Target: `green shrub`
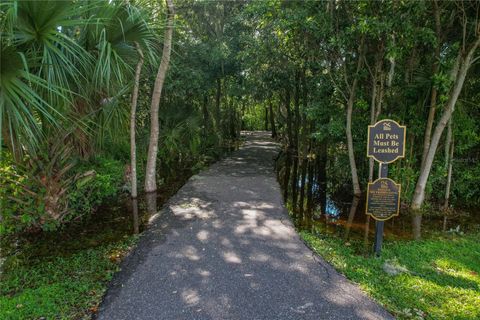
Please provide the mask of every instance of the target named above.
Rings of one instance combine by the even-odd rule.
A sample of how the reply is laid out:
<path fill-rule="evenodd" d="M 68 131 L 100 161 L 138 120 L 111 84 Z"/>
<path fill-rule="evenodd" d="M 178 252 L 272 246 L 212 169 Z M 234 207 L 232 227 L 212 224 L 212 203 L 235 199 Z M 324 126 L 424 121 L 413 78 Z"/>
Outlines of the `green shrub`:
<path fill-rule="evenodd" d="M 65 176 L 59 176 L 57 169 L 47 172 L 41 165 L 28 169 L 15 165 L 10 154 L 3 154 L 0 163 L 0 234 L 16 233 L 33 229 L 54 230 L 67 222 L 89 214 L 106 199 L 115 195 L 122 189 L 124 166 L 121 161 L 99 157 L 93 160 L 75 165 Z M 53 212 L 45 204 L 58 192 L 58 199 L 55 203 L 57 211 Z"/>
<path fill-rule="evenodd" d="M 28 177 L 24 174 L 19 173 L 10 154 L 4 152 L 0 161 L 0 213 L 1 217 L 0 222 L 0 235 L 8 233 L 12 233 L 20 231 L 36 225 L 40 219 L 44 216 L 44 211 L 45 207 L 43 202 L 43 198 L 35 195 L 43 195 L 42 190 L 38 190 L 34 186 L 30 186 L 26 192 L 24 186 L 28 181 Z"/>
<path fill-rule="evenodd" d="M 451 194 L 452 202 L 457 206 L 461 206 L 474 208 L 480 206 L 480 189 L 478 185 L 478 180 L 480 176 L 480 162 L 477 161 L 476 164 L 472 165 L 468 162 L 457 161 L 459 162 L 454 162 L 453 177 L 454 181 L 452 184 L 452 196 Z"/>
<path fill-rule="evenodd" d="M 69 206 L 72 218 L 89 214 L 94 209 L 107 199 L 115 195 L 121 190 L 123 182 L 124 165 L 119 161 L 102 157 L 98 157 L 93 160 L 80 165 L 75 169 L 79 173 L 94 170 L 95 174 L 92 178 L 86 181 L 81 180 L 77 182 L 71 192 L 69 192 L 68 199 Z"/>

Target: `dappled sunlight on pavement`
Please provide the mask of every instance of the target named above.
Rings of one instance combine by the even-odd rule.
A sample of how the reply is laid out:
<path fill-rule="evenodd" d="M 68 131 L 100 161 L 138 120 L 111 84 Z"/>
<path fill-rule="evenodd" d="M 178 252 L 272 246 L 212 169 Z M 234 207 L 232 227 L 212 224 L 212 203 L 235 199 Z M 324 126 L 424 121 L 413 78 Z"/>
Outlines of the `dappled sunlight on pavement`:
<path fill-rule="evenodd" d="M 123 271 L 116 276 L 100 310 L 98 319 L 379 319 L 393 319 L 386 311 L 375 303 L 320 258 L 314 255 L 302 242 L 289 219 L 281 197 L 281 193 L 273 171 L 273 159 L 278 151 L 278 146 L 267 137 L 267 132 L 248 133 L 245 145 L 229 157 L 213 165 L 209 169 L 194 177 L 170 200 L 143 236 L 136 250 L 122 265 Z"/>

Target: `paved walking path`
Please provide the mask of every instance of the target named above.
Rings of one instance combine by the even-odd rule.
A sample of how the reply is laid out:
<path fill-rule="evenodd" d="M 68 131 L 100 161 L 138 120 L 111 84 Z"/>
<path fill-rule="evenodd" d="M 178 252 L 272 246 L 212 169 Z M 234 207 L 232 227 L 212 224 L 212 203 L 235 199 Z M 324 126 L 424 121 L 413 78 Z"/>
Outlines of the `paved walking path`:
<path fill-rule="evenodd" d="M 370 299 L 323 260 L 311 252 L 297 235 L 284 207 L 279 186 L 273 170 L 273 159 L 278 151 L 278 146 L 271 141 L 266 133 L 255 132 L 247 134 L 247 141 L 244 146 L 229 157 L 213 165 L 207 170 L 191 178 L 188 182 L 166 205 L 150 228 L 143 236 L 137 248 L 122 264 L 122 270 L 115 278 L 100 308 L 98 319 L 156 319 L 380 319 L 394 319 L 391 315 Z"/>

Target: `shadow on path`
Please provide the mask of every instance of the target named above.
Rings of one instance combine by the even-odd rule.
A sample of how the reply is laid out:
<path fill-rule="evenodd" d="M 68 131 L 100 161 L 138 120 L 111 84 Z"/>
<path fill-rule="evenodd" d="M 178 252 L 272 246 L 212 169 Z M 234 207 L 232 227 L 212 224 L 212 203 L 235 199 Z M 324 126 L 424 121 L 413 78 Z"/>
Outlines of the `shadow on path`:
<path fill-rule="evenodd" d="M 278 146 L 269 139 L 266 132 L 247 132 L 247 141 L 243 147 L 227 158 L 213 165 L 207 170 L 191 178 L 159 213 L 149 229 L 143 235 L 136 249 L 122 264 L 122 271 L 116 275 L 99 310 L 98 319 L 321 319 L 394 319 L 385 310 L 372 301 L 355 286 L 338 273 L 322 259 L 313 254 L 302 242 L 289 219 L 281 197 L 281 192 L 273 170 L 273 158 L 277 155 Z"/>

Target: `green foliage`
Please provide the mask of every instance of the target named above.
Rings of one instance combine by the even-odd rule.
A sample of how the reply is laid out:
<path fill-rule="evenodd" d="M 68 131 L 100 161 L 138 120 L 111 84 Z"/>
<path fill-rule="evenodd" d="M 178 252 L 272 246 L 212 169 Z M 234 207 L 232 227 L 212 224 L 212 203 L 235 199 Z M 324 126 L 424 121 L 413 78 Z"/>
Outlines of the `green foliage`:
<path fill-rule="evenodd" d="M 51 319 L 82 319 L 90 317 L 97 308 L 106 289 L 107 284 L 118 269 L 119 257 L 124 256 L 135 242 L 135 238 L 130 238 L 110 244 L 82 250 L 72 255 L 61 256 L 45 259 L 39 259 L 29 265 L 18 265 L 14 268 L 4 270 L 1 276 L 0 297 L 0 318 L 5 320 L 38 319 L 42 318 Z"/>
<path fill-rule="evenodd" d="M 250 1 L 241 14 L 246 29 L 242 37 L 244 49 L 240 56 L 247 70 L 247 85 L 262 102 L 269 98 L 275 104 L 275 117 L 281 141 L 293 140 L 288 135 L 288 121 L 299 138 L 294 143 L 300 155 L 310 149 L 314 155 L 327 143 L 329 151 L 327 179 L 331 192 L 343 191 L 352 180 L 346 169 L 350 167 L 346 154 L 346 109 L 349 99 L 353 98 L 352 126 L 353 148 L 361 189 L 365 190 L 369 174 L 368 160 L 365 156 L 367 126 L 373 119 L 391 118 L 407 126 L 407 158 L 390 165 L 391 176 L 402 183 L 402 199 L 407 206 L 412 199 L 420 170 L 426 125 L 431 105 L 436 109 L 433 127 L 437 125 L 452 90 L 452 73 L 462 42 L 473 44 L 478 34 L 475 30 L 476 20 L 473 15 L 462 16 L 467 9 L 473 12 L 478 9 L 478 3 L 461 1 L 457 7 L 451 2 L 406 1 L 402 2 L 355 1 L 338 1 L 334 3 L 326 1 Z M 454 164 L 450 203 L 455 207 L 475 206 L 479 188 L 472 188 L 469 182 L 477 173 L 479 143 L 478 138 L 478 95 L 479 89 L 478 64 L 474 64 L 469 73 L 454 115 L 455 158 L 467 159 Z M 436 207 L 443 203 L 446 184 L 445 158 L 442 151 L 446 142 L 443 134 L 427 184 L 426 198 L 429 205 Z M 290 109 L 294 108 L 296 98 L 300 106 L 298 115 L 294 113 L 289 121 L 285 107 L 288 91 L 290 98 Z M 431 102 L 433 89 L 437 90 L 435 103 Z M 356 82 L 354 95 L 350 96 L 355 78 Z M 474 55 L 478 62 L 478 49 Z M 358 62 L 361 67 L 357 75 Z"/>
<path fill-rule="evenodd" d="M 35 218 L 44 214 L 44 205 L 42 199 L 31 197 L 24 197 L 24 192 L 22 185 L 27 181 L 28 177 L 18 173 L 14 165 L 11 155 L 8 153 L 4 153 L 0 162 L 0 208 L 2 216 L 2 220 L 0 223 L 0 235 L 16 232 L 32 226 L 35 222 Z M 37 213 L 36 215 L 31 213 Z"/>
<path fill-rule="evenodd" d="M 353 80 L 357 79 L 352 116 L 353 149 L 362 190 L 368 181 L 369 165 L 365 155 L 366 127 L 371 121 L 371 105 L 380 105 L 378 118 L 392 118 L 408 126 L 407 158 L 391 166 L 392 177 L 402 183 L 402 200 L 408 204 L 411 200 L 420 169 L 425 124 L 430 110 L 432 88 L 437 90 L 435 126 L 442 113 L 453 83 L 451 73 L 463 41 L 471 41 L 476 35 L 473 22 L 461 27 L 463 21 L 475 21 L 470 14 L 477 4 L 473 2 L 443 2 L 407 1 L 402 2 L 348 1 L 255 1 L 221 2 L 185 0 L 177 11 L 172 60 L 160 105 L 159 180 L 174 174 L 181 168 L 202 167 L 206 159 L 218 156 L 241 129 L 265 129 L 265 106 L 272 104 L 278 139 L 294 144 L 299 158 L 309 155 L 317 157 L 326 144 L 328 152 L 327 170 L 329 192 L 342 192 L 351 181 L 346 146 L 346 108 Z M 18 219 L 20 225 L 42 225 L 55 227 L 63 221 L 85 214 L 114 193 L 113 189 L 123 186 L 118 180 L 121 174 L 110 169 L 79 166 L 75 161 L 87 162 L 99 154 L 106 159 L 117 159 L 121 168 L 129 161 L 128 117 L 133 73 L 139 57 L 134 43 L 139 43 L 145 55 L 145 62 L 141 75 L 136 124 L 139 178 L 141 179 L 149 136 L 149 109 L 154 80 L 161 54 L 164 7 L 150 1 L 3 1 L 0 9 L 1 43 L 0 140 L 19 165 L 11 168 L 23 179 L 14 194 L 25 193 L 28 186 L 36 196 L 23 196 L 24 204 L 4 200 L 9 222 Z M 474 181 L 478 178 L 479 122 L 478 105 L 480 88 L 478 64 L 474 64 L 469 73 L 454 115 L 455 156 L 451 202 L 453 206 L 476 206 L 480 197 Z M 427 186 L 427 200 L 434 206 L 441 204 L 445 192 L 446 168 L 443 153 L 438 151 Z M 45 157 L 50 142 L 58 139 L 73 149 L 63 165 L 55 164 L 50 172 L 30 164 L 28 160 L 44 157 L 43 164 L 49 163 L 55 157 Z M 54 195 L 56 190 L 66 190 L 54 205 L 37 200 Z M 364 55 L 358 75 L 356 69 L 360 52 Z M 72 173 L 58 175 L 65 166 L 71 167 Z M 439 37 L 435 15 L 437 9 L 441 28 Z M 36 181 L 35 174 L 56 179 Z M 95 178 L 83 175 L 92 169 L 96 171 Z M 439 150 L 446 141 L 442 137 Z M 288 96 L 290 113 L 286 105 Z"/>
<path fill-rule="evenodd" d="M 265 110 L 266 106 L 259 104 L 255 104 L 246 108 L 246 110 L 243 115 L 242 120 L 242 126 L 244 130 L 265 130 Z M 268 125 L 270 128 L 270 119 L 268 119 Z"/>
<path fill-rule="evenodd" d="M 346 275 L 350 279 L 360 285 L 362 289 L 381 303 L 399 319 L 476 319 L 480 317 L 480 302 L 478 292 L 478 288 L 480 284 L 480 268 L 478 264 L 480 257 L 480 246 L 478 242 L 478 234 L 473 234 L 463 237 L 456 236 L 435 238 L 416 242 L 410 241 L 385 241 L 381 258 L 367 257 L 358 254 L 358 249 L 362 247 L 362 243 L 350 242 L 346 246 L 343 240 L 329 236 L 316 236 L 307 232 L 302 232 L 301 236 L 313 250 L 322 256 L 338 270 Z M 407 272 L 396 275 L 389 275 L 384 270 L 384 263 L 396 265 L 407 269 Z"/>
<path fill-rule="evenodd" d="M 155 33 L 158 26 L 149 10 L 119 1 L 7 1 L 0 6 L 1 45 L 0 132 L 3 157 L 3 144 L 11 157 L 2 159 L 2 188 L 1 192 L 2 218 L 1 232 L 13 232 L 34 229 L 52 230 L 58 228 L 61 224 L 89 213 L 105 199 L 117 193 L 122 185 L 124 166 L 120 162 L 110 163 L 103 161 L 93 164 L 93 170 L 77 163 L 77 158 L 84 162 L 100 151 L 106 141 L 115 141 L 117 145 L 128 140 L 127 130 L 129 94 L 133 68 L 138 60 L 135 41 L 143 48 L 147 64 L 157 64 L 154 51 L 158 49 L 158 40 Z M 94 172 L 98 165 L 99 172 Z"/>
<path fill-rule="evenodd" d="M 453 189 L 453 201 L 458 204 L 473 208 L 478 208 L 480 205 L 480 193 L 478 185 L 478 181 L 480 176 L 480 163 L 476 162 L 476 164 L 472 165 L 474 159 L 470 159 L 458 159 L 458 161 L 454 161 L 455 171 L 454 176 L 455 182 L 452 187 Z"/>
<path fill-rule="evenodd" d="M 90 161 L 79 165 L 75 170 L 80 173 L 93 170 L 94 174 L 87 179 L 77 181 L 75 185 L 68 195 L 68 200 L 70 213 L 69 214 L 70 219 L 81 217 L 90 214 L 92 211 L 106 200 L 118 194 L 124 184 L 124 176 L 125 166 L 119 161 L 102 157 L 96 157 Z"/>
<path fill-rule="evenodd" d="M 7 153 L 0 164 L 0 186 L 0 206 L 2 210 L 2 220 L 0 224 L 0 234 L 6 234 L 33 229 L 56 230 L 61 224 L 87 215 L 105 200 L 117 194 L 121 190 L 124 183 L 124 166 L 120 161 L 99 157 L 76 167 L 74 171 L 59 175 L 58 168 L 54 168 L 50 171 L 38 165 L 34 171 L 21 170 L 18 166 L 14 166 L 11 158 Z"/>
<path fill-rule="evenodd" d="M 50 104 L 45 101 L 33 88 L 45 89 L 48 85 L 47 81 L 30 72 L 25 65 L 25 57 L 22 53 L 15 52 L 14 48 L 5 44 L 2 39 L 0 58 L 1 69 L 0 78 L 2 86 L 0 92 L 0 128 L 1 136 L 0 143 L 7 139 L 6 143 L 10 144 L 15 152 L 21 152 L 21 148 L 17 144 L 19 139 L 30 137 L 26 141 L 27 146 L 32 148 L 37 145 L 42 135 L 41 129 L 37 120 L 37 116 L 42 116 L 44 121 L 53 124 L 57 123 L 56 119 L 59 115 Z"/>

